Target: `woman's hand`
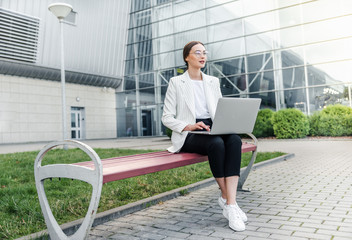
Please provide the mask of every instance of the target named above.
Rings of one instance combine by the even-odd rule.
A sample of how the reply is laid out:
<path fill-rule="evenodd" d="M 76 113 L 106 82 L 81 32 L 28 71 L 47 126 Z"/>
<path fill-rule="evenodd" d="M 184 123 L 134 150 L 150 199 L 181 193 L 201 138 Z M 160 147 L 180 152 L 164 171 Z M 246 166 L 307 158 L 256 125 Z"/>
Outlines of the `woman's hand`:
<path fill-rule="evenodd" d="M 195 123 L 197 124 L 191 124 L 193 125 L 190 124 L 186 126 L 183 130 L 184 131 L 192 131 L 201 130 L 205 129 L 206 131 L 210 131 L 210 126 L 209 126 L 205 124 L 201 121 L 199 122 Z"/>

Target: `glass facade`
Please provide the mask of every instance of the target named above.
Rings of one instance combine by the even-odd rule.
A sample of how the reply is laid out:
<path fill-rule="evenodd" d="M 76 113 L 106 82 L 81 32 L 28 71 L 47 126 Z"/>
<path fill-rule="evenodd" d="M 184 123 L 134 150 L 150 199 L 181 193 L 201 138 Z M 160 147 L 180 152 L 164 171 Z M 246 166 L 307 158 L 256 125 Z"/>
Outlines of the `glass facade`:
<path fill-rule="evenodd" d="M 132 0 L 125 67 L 124 90 L 117 93 L 117 120 L 119 137 L 134 136 L 150 136 L 165 135 L 165 130 L 160 121 L 162 112 L 163 102 L 169 79 L 185 71 L 182 53 L 183 45 L 192 40 L 198 40 L 204 43 L 210 53 L 204 72 L 220 79 L 222 95 L 232 97 L 258 97 L 262 99 L 261 107 L 276 110 L 284 108 L 297 108 L 308 115 L 330 104 L 340 103 L 350 105 L 350 87 L 352 83 L 352 75 L 350 70 L 352 63 L 352 0 L 323 0 L 315 1 L 293 0 L 150 0 Z"/>

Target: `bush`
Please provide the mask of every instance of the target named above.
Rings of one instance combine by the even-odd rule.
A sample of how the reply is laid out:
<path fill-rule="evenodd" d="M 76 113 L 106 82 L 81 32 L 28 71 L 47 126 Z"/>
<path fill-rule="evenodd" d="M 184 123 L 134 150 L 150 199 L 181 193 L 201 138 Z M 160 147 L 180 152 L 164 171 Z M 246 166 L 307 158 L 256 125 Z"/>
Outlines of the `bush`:
<path fill-rule="evenodd" d="M 315 112 L 309 117 L 310 133 L 308 133 L 312 136 L 316 136 L 320 135 L 318 129 L 319 129 L 320 113 L 321 112 Z"/>
<path fill-rule="evenodd" d="M 330 105 L 326 107 L 326 108 L 321 111 L 322 114 L 324 114 L 332 116 L 338 116 L 351 115 L 352 113 L 352 109 L 350 107 L 339 104 L 335 104 L 337 105 Z"/>
<path fill-rule="evenodd" d="M 352 135 L 352 108 L 339 104 L 335 105 L 331 105 L 319 112 L 315 112 L 309 119 L 311 128 L 310 134 L 314 136 L 341 136 Z"/>
<path fill-rule="evenodd" d="M 297 109 L 289 108 L 291 109 L 283 109 L 273 114 L 272 121 L 274 133 L 277 138 L 302 138 L 306 136 L 309 132 L 309 123 L 308 119 L 302 112 Z"/>
<path fill-rule="evenodd" d="M 172 130 L 166 127 L 165 126 L 166 135 L 170 138 L 171 138 L 172 132 Z"/>
<path fill-rule="evenodd" d="M 272 117 L 274 113 L 271 109 L 263 109 L 259 111 L 258 114 L 254 128 L 253 133 L 256 137 L 266 137 L 273 136 L 274 134 L 273 126 L 271 120 Z"/>

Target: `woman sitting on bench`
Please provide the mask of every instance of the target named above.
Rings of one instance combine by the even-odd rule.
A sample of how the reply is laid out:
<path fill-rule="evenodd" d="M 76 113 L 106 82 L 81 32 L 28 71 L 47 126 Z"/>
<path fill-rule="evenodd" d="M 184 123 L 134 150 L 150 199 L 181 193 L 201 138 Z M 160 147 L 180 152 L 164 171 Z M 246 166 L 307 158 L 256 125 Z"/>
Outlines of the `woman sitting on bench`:
<path fill-rule="evenodd" d="M 205 67 L 208 53 L 202 43 L 198 41 L 191 41 L 184 46 L 183 53 L 183 58 L 187 66 L 187 71 L 182 75 L 174 77 L 170 79 L 164 102 L 164 109 L 162 119 L 163 124 L 173 131 L 171 139 L 173 145 L 167 150 L 174 153 L 181 151 L 207 155 L 212 173 L 220 188 L 221 194 L 218 199 L 218 203 L 223 210 L 223 214 L 229 221 L 229 227 L 236 231 L 241 231 L 245 230 L 246 215 L 238 206 L 236 200 L 236 193 L 240 173 L 241 157 L 241 147 L 242 143 L 240 138 L 237 134 L 219 135 L 206 135 L 191 133 L 188 131 L 203 130 L 210 131 L 218 99 L 222 97 L 218 78 L 204 74 L 200 69 Z"/>

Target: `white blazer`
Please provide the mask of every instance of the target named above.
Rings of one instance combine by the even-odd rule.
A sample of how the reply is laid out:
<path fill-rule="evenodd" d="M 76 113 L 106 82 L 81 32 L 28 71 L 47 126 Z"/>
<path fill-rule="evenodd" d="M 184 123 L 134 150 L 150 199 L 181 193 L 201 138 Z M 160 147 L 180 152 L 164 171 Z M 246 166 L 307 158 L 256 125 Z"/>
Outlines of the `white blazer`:
<path fill-rule="evenodd" d="M 196 124 L 195 107 L 193 85 L 189 76 L 188 71 L 186 71 L 183 75 L 177 76 L 170 79 L 164 102 L 163 114 L 161 120 L 164 125 L 173 131 L 172 133 L 171 140 L 173 145 L 167 149 L 170 152 L 179 152 L 185 141 L 188 131 L 181 131 L 189 124 Z M 220 89 L 219 79 L 202 73 L 202 78 L 204 82 L 204 89 L 208 110 L 212 120 L 214 119 L 215 112 L 218 100 L 222 95 Z"/>

